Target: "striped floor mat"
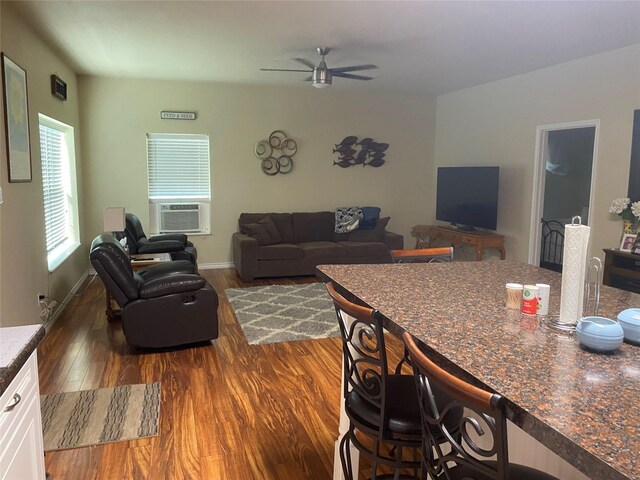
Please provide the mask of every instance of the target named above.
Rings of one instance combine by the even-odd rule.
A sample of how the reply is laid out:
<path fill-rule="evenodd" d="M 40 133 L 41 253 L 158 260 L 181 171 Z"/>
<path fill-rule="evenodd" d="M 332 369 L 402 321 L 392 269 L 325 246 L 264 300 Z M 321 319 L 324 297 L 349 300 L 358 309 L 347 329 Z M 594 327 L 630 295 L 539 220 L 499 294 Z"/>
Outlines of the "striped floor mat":
<path fill-rule="evenodd" d="M 140 384 L 73 392 L 61 393 L 41 396 L 41 406 L 45 451 L 68 449 L 98 444 L 130 440 L 157 435 L 158 431 L 160 404 L 160 382 L 149 384 Z"/>

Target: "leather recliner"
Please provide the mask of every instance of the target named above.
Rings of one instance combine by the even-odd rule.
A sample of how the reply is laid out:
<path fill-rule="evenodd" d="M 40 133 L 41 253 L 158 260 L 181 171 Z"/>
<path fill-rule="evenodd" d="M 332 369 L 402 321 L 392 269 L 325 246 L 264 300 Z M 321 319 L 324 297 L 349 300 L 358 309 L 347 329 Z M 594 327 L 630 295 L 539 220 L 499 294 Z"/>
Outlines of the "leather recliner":
<path fill-rule="evenodd" d="M 126 222 L 125 233 L 130 254 L 170 253 L 172 260 L 188 260 L 195 264 L 197 259 L 197 251 L 192 242 L 188 241 L 186 234 L 163 234 L 147 238 L 142 227 L 140 220 L 135 214 L 129 213 L 125 213 Z"/>
<path fill-rule="evenodd" d="M 91 244 L 90 257 L 93 266 L 113 298 L 120 307 L 123 329 L 128 344 L 139 348 L 168 348 L 218 338 L 218 295 L 206 280 L 197 274 L 194 265 L 186 261 L 167 262 L 134 272 L 127 253 L 112 235 L 104 234 L 96 237 Z"/>

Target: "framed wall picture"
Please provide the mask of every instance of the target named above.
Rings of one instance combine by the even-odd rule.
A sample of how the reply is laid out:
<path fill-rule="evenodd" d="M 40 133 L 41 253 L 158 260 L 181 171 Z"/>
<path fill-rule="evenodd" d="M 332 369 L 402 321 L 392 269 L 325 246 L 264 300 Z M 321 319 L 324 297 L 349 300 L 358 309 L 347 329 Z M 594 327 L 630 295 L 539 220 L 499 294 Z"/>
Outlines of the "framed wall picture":
<path fill-rule="evenodd" d="M 640 234 L 636 234 L 636 239 L 632 247 L 632 253 L 640 255 Z"/>
<path fill-rule="evenodd" d="M 2 53 L 1 57 L 2 69 L 2 77 L 4 101 L 4 114 L 6 134 L 6 144 L 8 164 L 8 176 L 9 182 L 30 182 L 32 178 L 30 147 L 29 122 L 27 88 L 27 78 L 26 71 Z"/>
<path fill-rule="evenodd" d="M 628 252 L 632 251 L 632 247 L 633 247 L 636 240 L 637 235 L 635 234 L 631 234 L 625 233 L 623 235 L 620 247 L 621 252 L 622 251 L 628 251 Z"/>

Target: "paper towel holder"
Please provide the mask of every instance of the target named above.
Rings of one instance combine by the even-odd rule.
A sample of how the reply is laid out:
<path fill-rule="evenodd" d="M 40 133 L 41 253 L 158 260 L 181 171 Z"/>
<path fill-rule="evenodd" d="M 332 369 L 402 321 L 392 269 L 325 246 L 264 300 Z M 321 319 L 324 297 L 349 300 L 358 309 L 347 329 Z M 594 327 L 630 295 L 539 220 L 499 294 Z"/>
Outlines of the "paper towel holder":
<path fill-rule="evenodd" d="M 587 316 L 597 316 L 599 311 L 601 278 L 602 272 L 602 261 L 597 257 L 592 257 L 587 264 L 585 279 L 585 284 L 583 308 L 582 317 Z M 560 315 L 550 315 L 543 319 L 543 324 L 561 333 L 568 335 L 574 334 L 576 330 L 577 324 L 562 323 L 559 321 Z M 593 307 L 590 311 L 589 307 L 591 301 Z"/>
<path fill-rule="evenodd" d="M 600 291 L 602 268 L 602 262 L 600 258 L 593 256 L 588 263 L 585 278 L 585 282 L 583 315 L 588 316 L 598 316 L 598 313 L 600 301 Z M 593 311 L 588 311 L 589 303 L 591 299 L 592 280 L 593 278 Z"/>

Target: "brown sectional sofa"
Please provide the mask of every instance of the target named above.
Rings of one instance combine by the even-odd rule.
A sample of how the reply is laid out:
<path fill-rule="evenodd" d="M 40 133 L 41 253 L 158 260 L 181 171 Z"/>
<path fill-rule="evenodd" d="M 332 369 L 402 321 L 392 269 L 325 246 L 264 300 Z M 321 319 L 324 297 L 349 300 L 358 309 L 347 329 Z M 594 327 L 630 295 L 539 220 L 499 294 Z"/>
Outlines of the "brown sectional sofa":
<path fill-rule="evenodd" d="M 335 213 L 327 211 L 310 213 L 242 213 L 239 219 L 239 232 L 234 233 L 232 239 L 233 260 L 240 277 L 245 281 L 250 281 L 255 278 L 287 276 L 314 275 L 316 266 L 322 264 L 392 263 L 390 249 L 403 249 L 403 236 L 384 230 L 388 219 L 379 220 L 373 230 L 358 230 L 354 232 L 341 234 L 335 233 Z M 271 220 L 270 225 L 278 230 L 275 236 L 279 241 L 271 242 L 256 234 L 254 227 L 259 222 L 265 222 L 267 215 Z"/>

